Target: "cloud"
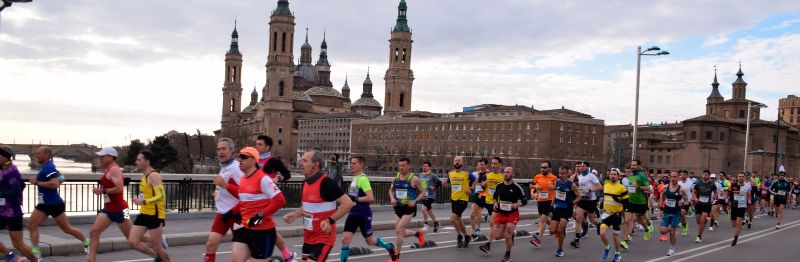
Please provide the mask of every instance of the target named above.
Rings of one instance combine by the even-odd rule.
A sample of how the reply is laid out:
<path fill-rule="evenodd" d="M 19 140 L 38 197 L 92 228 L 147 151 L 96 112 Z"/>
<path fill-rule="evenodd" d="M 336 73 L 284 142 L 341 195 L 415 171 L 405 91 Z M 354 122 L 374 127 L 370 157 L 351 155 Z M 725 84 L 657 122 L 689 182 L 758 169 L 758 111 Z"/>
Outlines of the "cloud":
<path fill-rule="evenodd" d="M 787 28 L 792 26 L 800 22 L 800 19 L 787 19 L 789 20 L 785 20 L 780 23 L 776 25 L 765 29 L 765 31 L 768 30 L 779 30 Z"/>
<path fill-rule="evenodd" d="M 727 43 L 730 39 L 727 35 L 724 34 L 720 34 L 720 35 L 709 37 L 703 42 L 702 46 L 705 47 L 716 46 Z"/>

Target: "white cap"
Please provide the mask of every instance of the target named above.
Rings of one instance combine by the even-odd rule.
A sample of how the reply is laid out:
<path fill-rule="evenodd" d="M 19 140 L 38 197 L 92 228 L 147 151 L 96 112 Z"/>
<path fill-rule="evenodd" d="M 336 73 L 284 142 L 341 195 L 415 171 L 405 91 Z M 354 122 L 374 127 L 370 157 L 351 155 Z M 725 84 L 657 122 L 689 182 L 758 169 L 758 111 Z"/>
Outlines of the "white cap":
<path fill-rule="evenodd" d="M 595 169 L 591 170 L 591 173 L 595 175 L 599 174 L 598 173 L 597 170 L 593 170 Z"/>
<path fill-rule="evenodd" d="M 114 157 L 118 157 L 117 151 L 112 147 L 105 147 L 100 150 L 101 151 L 94 153 L 98 156 L 102 156 L 109 155 Z"/>
<path fill-rule="evenodd" d="M 710 178 L 715 178 L 716 176 L 717 175 L 712 173 L 710 176 Z"/>

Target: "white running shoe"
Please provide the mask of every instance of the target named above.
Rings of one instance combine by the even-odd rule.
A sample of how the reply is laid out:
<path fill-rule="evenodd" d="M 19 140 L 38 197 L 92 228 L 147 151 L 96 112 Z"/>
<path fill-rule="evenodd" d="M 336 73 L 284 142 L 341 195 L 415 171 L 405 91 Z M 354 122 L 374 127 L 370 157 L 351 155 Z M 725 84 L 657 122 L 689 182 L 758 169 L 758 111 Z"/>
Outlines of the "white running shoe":
<path fill-rule="evenodd" d="M 675 251 L 673 248 L 670 248 L 667 253 L 667 256 L 671 256 L 674 255 Z"/>
<path fill-rule="evenodd" d="M 428 230 L 428 224 L 423 224 L 422 230 L 427 232 Z"/>

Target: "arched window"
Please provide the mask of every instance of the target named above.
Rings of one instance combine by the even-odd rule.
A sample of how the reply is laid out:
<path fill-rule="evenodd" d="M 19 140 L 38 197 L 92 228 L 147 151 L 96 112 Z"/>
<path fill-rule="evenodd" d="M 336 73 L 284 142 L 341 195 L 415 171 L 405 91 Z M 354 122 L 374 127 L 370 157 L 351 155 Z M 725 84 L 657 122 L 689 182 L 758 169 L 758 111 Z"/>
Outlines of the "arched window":
<path fill-rule="evenodd" d="M 404 106 L 404 93 L 401 93 L 399 99 L 399 106 L 402 107 Z"/>
<path fill-rule="evenodd" d="M 282 34 L 282 51 L 286 52 L 286 34 L 284 31 Z"/>
<path fill-rule="evenodd" d="M 272 43 L 272 50 L 275 51 L 277 50 L 277 32 L 273 32 Z"/>
<path fill-rule="evenodd" d="M 402 51 L 402 63 L 406 63 L 406 48 L 403 48 Z"/>
<path fill-rule="evenodd" d="M 229 78 L 230 76 L 229 82 L 235 82 L 236 80 L 235 81 L 236 71 L 236 67 L 234 66 L 232 66 L 230 70 L 230 73 Z"/>
<path fill-rule="evenodd" d="M 281 81 L 279 83 L 279 91 L 278 89 L 279 96 L 284 96 L 284 83 L 285 82 Z"/>
<path fill-rule="evenodd" d="M 386 98 L 387 102 L 386 104 L 387 106 L 391 105 L 391 93 L 387 93 Z"/>
<path fill-rule="evenodd" d="M 399 48 L 395 48 L 394 53 L 394 61 L 396 62 L 398 61 L 399 53 Z"/>
<path fill-rule="evenodd" d="M 230 109 L 229 108 L 230 112 L 234 112 L 235 108 L 235 105 L 236 101 L 233 97 L 231 100 Z"/>

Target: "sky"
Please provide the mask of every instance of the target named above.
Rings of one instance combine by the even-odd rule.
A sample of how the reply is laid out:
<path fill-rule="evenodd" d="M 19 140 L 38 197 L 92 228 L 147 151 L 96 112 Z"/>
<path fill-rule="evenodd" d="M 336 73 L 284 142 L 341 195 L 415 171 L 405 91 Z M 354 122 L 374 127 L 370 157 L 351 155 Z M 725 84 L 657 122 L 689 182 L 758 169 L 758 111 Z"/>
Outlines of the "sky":
<path fill-rule="evenodd" d="M 449 0 L 426 1 L 408 0 L 408 20 L 413 32 L 412 67 L 414 74 L 412 109 L 444 113 L 462 111 L 462 107 L 486 103 L 527 105 L 539 109 L 568 108 L 592 115 L 610 125 L 633 123 L 637 46 L 657 46 L 672 53 L 666 56 L 642 56 L 641 68 L 640 123 L 682 120 L 704 114 L 716 66 L 723 97 L 731 98 L 731 85 L 741 62 L 749 98 L 768 105 L 762 112 L 762 119 L 776 120 L 778 99 L 800 92 L 800 1 L 679 1 L 551 1 L 509 0 L 505 1 Z M 278 1 L 214 1 L 210 0 L 170 1 L 39 0 L 14 5 L 0 12 L 0 143 L 86 143 L 98 145 L 122 145 L 133 139 L 147 140 L 169 131 L 211 133 L 220 127 L 225 54 L 236 19 L 244 65 L 242 81 L 246 103 L 254 86 L 260 92 L 265 82 L 269 16 Z M 360 96 L 366 72 L 369 67 L 376 100 L 384 102 L 383 76 L 389 62 L 388 38 L 397 17 L 397 0 L 289 1 L 296 20 L 294 53 L 297 60 L 307 26 L 315 62 L 325 30 L 334 87 L 341 88 L 347 75 L 353 102 Z"/>

